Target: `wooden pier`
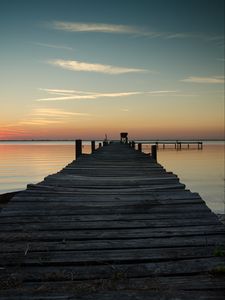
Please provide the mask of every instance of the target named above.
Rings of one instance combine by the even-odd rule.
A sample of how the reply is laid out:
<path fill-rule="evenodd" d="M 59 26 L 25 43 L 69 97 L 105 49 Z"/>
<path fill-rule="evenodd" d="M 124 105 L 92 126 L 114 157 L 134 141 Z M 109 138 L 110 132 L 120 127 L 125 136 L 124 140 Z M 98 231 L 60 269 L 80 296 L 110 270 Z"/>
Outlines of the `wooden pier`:
<path fill-rule="evenodd" d="M 28 185 L 28 189 L 16 195 L 2 211 L 0 215 L 0 238 L 1 242 L 0 253 L 1 267 L 0 300 L 7 300 L 130 300 L 176 300 L 181 299 L 210 300 L 224 299 L 225 250 L 225 226 L 221 224 L 198 194 L 185 189 L 185 185 L 179 182 L 179 177 L 167 171 L 151 157 L 124 144 L 114 143 L 95 150 L 95 146 L 92 142 L 93 155 L 79 155 L 77 159 L 56 174 L 48 176 L 40 184 Z"/>
<path fill-rule="evenodd" d="M 160 144 L 161 146 L 162 144 L 164 150 L 166 147 L 166 145 L 174 145 L 175 149 L 180 150 L 182 149 L 182 146 L 187 146 L 186 148 L 190 149 L 190 145 L 196 145 L 198 150 L 202 150 L 203 148 L 203 142 L 201 141 L 180 141 L 176 140 L 178 141 L 156 141 L 155 144 L 157 145 L 157 149 L 158 148 Z"/>

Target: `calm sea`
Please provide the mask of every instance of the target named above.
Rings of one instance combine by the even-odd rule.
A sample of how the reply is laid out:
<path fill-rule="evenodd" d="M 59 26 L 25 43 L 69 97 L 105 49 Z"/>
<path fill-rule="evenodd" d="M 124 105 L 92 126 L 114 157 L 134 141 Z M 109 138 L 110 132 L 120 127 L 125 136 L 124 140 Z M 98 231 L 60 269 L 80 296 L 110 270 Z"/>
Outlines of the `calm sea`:
<path fill-rule="evenodd" d="M 28 183 L 36 183 L 42 180 L 46 176 L 56 172 L 72 161 L 75 155 L 73 142 L 0 142 L 0 194 L 7 192 L 25 189 Z M 180 151 L 175 150 L 173 146 L 166 145 L 166 149 L 160 148 L 158 152 L 158 160 L 168 171 L 172 171 L 179 176 L 182 183 L 185 183 L 187 188 L 194 192 L 198 192 L 206 202 L 209 207 L 216 213 L 224 213 L 224 143 L 220 142 L 212 143 L 208 142 L 204 144 L 203 150 L 198 150 L 196 145 L 191 145 L 189 149 L 185 147 Z M 90 152 L 90 146 L 86 144 L 83 150 L 86 154 Z M 150 152 L 150 146 L 145 144 L 143 149 L 146 153 Z"/>

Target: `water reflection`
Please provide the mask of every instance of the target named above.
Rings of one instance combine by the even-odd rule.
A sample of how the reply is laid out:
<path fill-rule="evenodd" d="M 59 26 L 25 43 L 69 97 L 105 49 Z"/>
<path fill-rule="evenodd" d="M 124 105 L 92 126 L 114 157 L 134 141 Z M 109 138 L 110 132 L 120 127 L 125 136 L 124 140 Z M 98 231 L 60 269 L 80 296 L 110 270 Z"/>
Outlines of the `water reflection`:
<path fill-rule="evenodd" d="M 168 145 L 164 150 L 161 146 L 158 152 L 158 160 L 168 171 L 172 171 L 179 176 L 181 182 L 186 184 L 186 187 L 193 192 L 198 192 L 206 202 L 211 209 L 216 212 L 224 212 L 224 144 L 205 144 L 203 150 L 197 150 L 196 145 L 191 145 L 189 150 L 185 147 L 179 151 Z M 145 146 L 144 151 L 148 154 L 150 150 L 149 146 Z"/>

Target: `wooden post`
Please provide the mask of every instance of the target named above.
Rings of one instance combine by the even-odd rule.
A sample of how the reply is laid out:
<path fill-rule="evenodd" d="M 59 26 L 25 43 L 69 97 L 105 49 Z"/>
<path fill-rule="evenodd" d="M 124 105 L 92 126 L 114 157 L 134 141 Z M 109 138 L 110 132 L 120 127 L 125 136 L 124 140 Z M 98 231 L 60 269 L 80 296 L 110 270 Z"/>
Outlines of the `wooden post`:
<path fill-rule="evenodd" d="M 77 139 L 75 143 L 76 145 L 76 160 L 81 154 L 82 156 L 82 140 L 78 139 L 78 141 Z"/>
<path fill-rule="evenodd" d="M 181 150 L 181 149 L 182 145 L 181 147 L 182 143 L 181 142 L 177 142 L 177 150 Z"/>
<path fill-rule="evenodd" d="M 95 150 L 95 141 L 91 141 L 91 152 L 93 153 Z"/>
<path fill-rule="evenodd" d="M 151 155 L 153 159 L 157 162 L 157 145 L 152 145 L 151 148 Z"/>
<path fill-rule="evenodd" d="M 142 144 L 140 143 L 138 143 L 138 149 L 141 153 L 142 149 Z"/>
<path fill-rule="evenodd" d="M 99 143 L 99 148 L 103 147 L 102 146 L 102 143 Z"/>

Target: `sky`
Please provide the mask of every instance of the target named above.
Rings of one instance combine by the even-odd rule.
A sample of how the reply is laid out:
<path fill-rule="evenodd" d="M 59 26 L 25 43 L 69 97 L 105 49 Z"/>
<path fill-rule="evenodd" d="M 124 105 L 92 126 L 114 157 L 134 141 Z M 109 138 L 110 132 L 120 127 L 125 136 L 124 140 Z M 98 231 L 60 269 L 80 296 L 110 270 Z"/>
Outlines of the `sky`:
<path fill-rule="evenodd" d="M 224 139 L 224 0 L 218 0 L 112 0 L 56 0 L 34 1 L 0 0 L 0 102 L 0 140 L 17 139 L 101 139 L 107 134 L 110 139 L 119 139 L 119 132 L 127 132 L 132 139 Z"/>

